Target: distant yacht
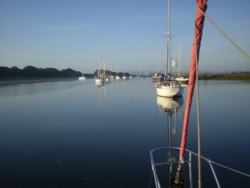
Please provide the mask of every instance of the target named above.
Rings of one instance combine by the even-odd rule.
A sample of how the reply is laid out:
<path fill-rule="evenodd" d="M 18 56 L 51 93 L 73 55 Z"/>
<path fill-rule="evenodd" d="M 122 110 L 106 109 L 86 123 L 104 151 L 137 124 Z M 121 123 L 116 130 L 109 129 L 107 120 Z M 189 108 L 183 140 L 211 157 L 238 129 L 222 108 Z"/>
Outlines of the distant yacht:
<path fill-rule="evenodd" d="M 179 66 L 178 75 L 175 79 L 177 81 L 182 85 L 187 85 L 188 84 L 188 80 L 190 80 L 186 77 L 184 77 L 181 73 L 181 57 L 180 53 L 181 55 L 180 49 L 179 47 L 179 55 L 178 66 L 179 64 L 178 68 Z"/>
<path fill-rule="evenodd" d="M 101 58 L 99 53 L 98 60 L 98 65 L 97 74 L 95 78 L 95 83 L 99 85 L 99 84 L 103 84 L 105 81 L 105 76 L 102 69 L 100 61 L 101 61 Z"/>
<path fill-rule="evenodd" d="M 118 73 L 117 71 L 115 78 L 115 79 L 119 80 L 120 78 L 119 74 Z"/>
<path fill-rule="evenodd" d="M 104 82 L 105 81 L 105 77 L 101 74 L 100 75 L 100 71 L 98 68 L 96 79 L 95 77 L 95 82 L 96 84 L 100 84 Z"/>
<path fill-rule="evenodd" d="M 180 77 L 176 77 L 175 80 L 181 83 L 187 84 L 189 79 L 185 77 L 181 76 Z"/>
<path fill-rule="evenodd" d="M 80 80 L 86 80 L 86 79 L 83 75 L 77 78 Z"/>
<path fill-rule="evenodd" d="M 152 76 L 153 82 L 159 82 L 164 80 L 164 74 L 159 72 L 157 73 L 156 73 Z"/>

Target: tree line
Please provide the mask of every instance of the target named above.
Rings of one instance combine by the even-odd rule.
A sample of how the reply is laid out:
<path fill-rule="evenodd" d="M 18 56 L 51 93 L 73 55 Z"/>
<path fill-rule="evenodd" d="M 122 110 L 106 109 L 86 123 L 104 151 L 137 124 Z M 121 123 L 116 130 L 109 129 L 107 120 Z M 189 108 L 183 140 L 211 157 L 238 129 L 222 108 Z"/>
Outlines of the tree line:
<path fill-rule="evenodd" d="M 59 70 L 55 68 L 39 68 L 32 66 L 27 66 L 22 69 L 19 68 L 15 66 L 11 67 L 12 68 L 0 66 L 0 78 L 76 78 L 82 75 L 82 73 L 69 68 L 67 69 Z"/>

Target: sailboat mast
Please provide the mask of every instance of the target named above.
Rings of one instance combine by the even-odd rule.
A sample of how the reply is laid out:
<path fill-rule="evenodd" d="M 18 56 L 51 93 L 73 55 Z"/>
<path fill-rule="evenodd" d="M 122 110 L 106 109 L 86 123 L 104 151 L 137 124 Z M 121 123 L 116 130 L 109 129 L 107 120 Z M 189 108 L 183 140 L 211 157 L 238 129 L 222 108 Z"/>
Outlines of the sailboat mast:
<path fill-rule="evenodd" d="M 100 52 L 99 51 L 97 59 L 98 63 L 98 69 L 97 74 L 97 78 L 100 78 L 100 72 L 101 66 L 100 68 L 101 64 L 100 66 L 101 58 Z"/>
<path fill-rule="evenodd" d="M 181 54 L 181 51 L 179 46 L 178 55 L 178 62 L 177 66 L 179 67 L 179 77 L 181 74 L 181 56 L 180 58 Z"/>
<path fill-rule="evenodd" d="M 179 157 L 179 163 L 176 176 L 173 183 L 176 184 L 180 184 L 181 182 L 180 178 L 182 166 L 184 159 L 185 149 L 186 151 L 187 135 L 188 130 L 189 116 L 190 114 L 192 101 L 196 78 L 198 72 L 196 72 L 198 64 L 199 58 L 199 54 L 201 43 L 203 27 L 205 17 L 201 11 L 198 9 L 201 9 L 205 14 L 207 7 L 207 1 L 209 0 L 196 0 L 196 6 L 200 8 L 196 8 L 195 32 L 193 43 L 192 53 L 191 57 L 190 66 L 189 76 L 189 80 L 186 99 L 185 111 L 183 123 L 182 134 L 181 147 Z"/>
<path fill-rule="evenodd" d="M 167 26 L 168 24 L 167 35 L 167 71 L 168 75 L 170 73 L 170 69 L 171 55 L 171 30 L 170 26 L 171 28 L 170 17 L 170 0 L 168 0 L 168 17 L 167 22 L 168 22 Z"/>

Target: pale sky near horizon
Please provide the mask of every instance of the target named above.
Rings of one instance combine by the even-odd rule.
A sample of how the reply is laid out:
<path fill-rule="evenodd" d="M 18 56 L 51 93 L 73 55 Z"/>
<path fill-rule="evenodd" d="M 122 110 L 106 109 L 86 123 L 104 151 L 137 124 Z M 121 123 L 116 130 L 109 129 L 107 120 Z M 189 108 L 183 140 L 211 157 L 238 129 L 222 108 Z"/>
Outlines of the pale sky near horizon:
<path fill-rule="evenodd" d="M 102 59 L 101 64 L 105 62 L 106 68 L 115 71 L 166 71 L 166 45 L 167 19 L 167 0 L 42 0 L 0 0 L 0 66 L 16 66 L 20 68 L 30 65 L 41 68 L 52 67 L 59 69 L 71 68 L 86 73 L 93 73 L 98 65 L 98 54 L 100 53 Z M 250 60 L 241 55 L 206 19 L 201 49 L 200 60 L 200 70 L 221 72 L 228 71 L 250 71 Z M 250 54 L 250 0 L 231 1 L 225 0 L 208 0 L 207 15 L 248 54 Z M 180 47 L 181 69 L 187 71 L 189 67 L 194 28 L 195 6 L 195 1 L 171 0 L 171 21 L 172 41 L 172 59 L 178 59 L 178 50 Z"/>

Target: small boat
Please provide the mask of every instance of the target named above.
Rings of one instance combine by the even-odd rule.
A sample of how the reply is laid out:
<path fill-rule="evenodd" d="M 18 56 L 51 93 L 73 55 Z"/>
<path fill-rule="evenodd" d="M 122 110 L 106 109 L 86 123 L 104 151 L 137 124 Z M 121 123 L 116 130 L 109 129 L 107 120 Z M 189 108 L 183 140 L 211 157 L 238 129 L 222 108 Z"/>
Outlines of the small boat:
<path fill-rule="evenodd" d="M 164 80 L 165 75 L 163 73 L 157 72 L 159 73 L 156 73 L 152 76 L 153 82 L 160 82 Z"/>
<path fill-rule="evenodd" d="M 181 59 L 180 55 L 181 57 L 180 52 L 181 54 L 180 49 L 179 47 L 179 56 L 178 65 L 179 69 L 178 72 L 178 76 L 174 79 L 177 81 L 181 84 L 182 88 L 184 84 L 185 85 L 188 84 L 188 78 L 183 76 L 183 74 L 181 74 Z"/>
<path fill-rule="evenodd" d="M 109 77 L 111 81 L 112 80 L 114 79 L 114 75 L 110 75 Z"/>
<path fill-rule="evenodd" d="M 86 80 L 86 79 L 83 75 L 77 78 L 80 80 Z"/>
<path fill-rule="evenodd" d="M 95 77 L 95 81 L 96 85 L 100 85 L 104 83 L 105 81 L 105 76 L 103 75 L 105 75 L 103 70 L 102 69 L 100 62 L 101 60 L 100 54 L 99 53 L 98 60 L 98 67 L 97 72 Z"/>
<path fill-rule="evenodd" d="M 105 82 L 109 82 L 110 80 L 109 76 L 108 78 L 107 76 L 105 79 Z"/>
<path fill-rule="evenodd" d="M 119 80 L 120 78 L 121 77 L 117 74 L 115 78 L 115 79 Z"/>
<path fill-rule="evenodd" d="M 100 84 L 104 83 L 105 80 L 102 78 L 96 78 L 95 81 L 96 84 Z"/>
<path fill-rule="evenodd" d="M 181 83 L 188 83 L 188 78 L 181 76 L 180 77 L 176 77 L 175 80 Z"/>

